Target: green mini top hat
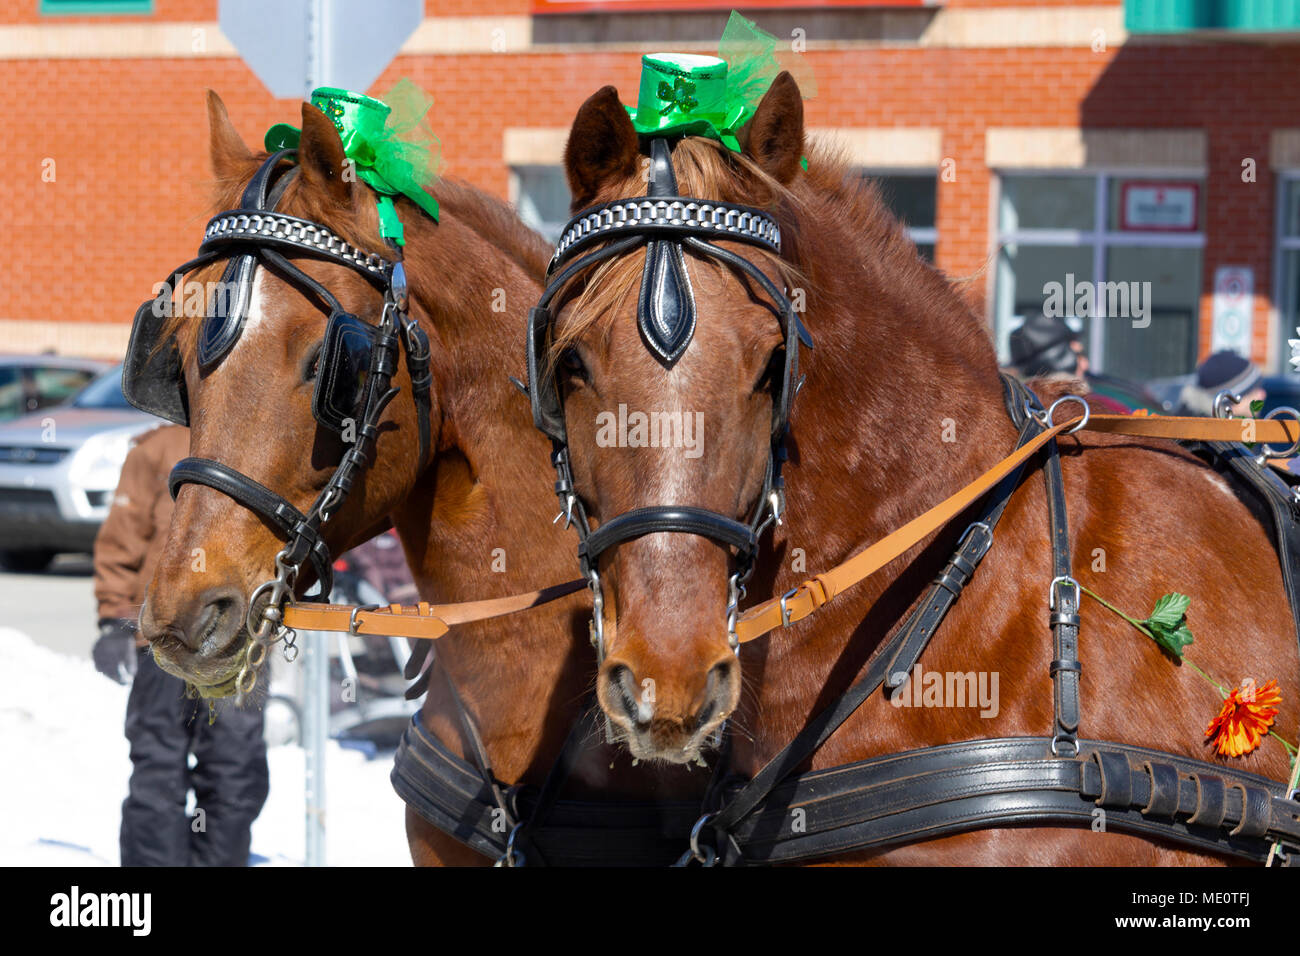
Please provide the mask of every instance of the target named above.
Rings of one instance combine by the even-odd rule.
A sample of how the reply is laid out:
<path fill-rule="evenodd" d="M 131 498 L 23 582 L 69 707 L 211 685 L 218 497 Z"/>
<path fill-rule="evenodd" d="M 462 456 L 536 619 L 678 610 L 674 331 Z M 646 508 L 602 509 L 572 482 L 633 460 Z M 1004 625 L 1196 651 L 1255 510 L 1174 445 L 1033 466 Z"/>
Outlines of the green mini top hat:
<path fill-rule="evenodd" d="M 317 88 L 309 101 L 331 119 L 340 135 L 346 156 L 354 162 L 357 177 L 380 195 L 377 201 L 381 234 L 400 245 L 404 242 L 402 226 L 391 197 L 404 194 L 436 221 L 439 213 L 437 201 L 426 190 L 436 182 L 440 156 L 438 140 L 423 121 L 432 101 L 409 80 L 400 80 L 382 101 L 363 94 L 332 87 Z M 299 146 L 301 129 L 287 124 L 275 124 L 265 135 L 265 147 L 272 152 Z"/>
<path fill-rule="evenodd" d="M 655 53 L 643 55 L 637 105 L 626 107 L 638 132 L 644 135 L 699 135 L 717 139 L 737 153 L 741 148 L 735 135 L 753 116 L 760 101 L 782 68 L 793 72 L 805 98 L 810 98 L 815 91 L 812 75 L 798 56 L 778 56 L 776 38 L 733 10 L 720 40 L 717 56 L 676 53 Z"/>

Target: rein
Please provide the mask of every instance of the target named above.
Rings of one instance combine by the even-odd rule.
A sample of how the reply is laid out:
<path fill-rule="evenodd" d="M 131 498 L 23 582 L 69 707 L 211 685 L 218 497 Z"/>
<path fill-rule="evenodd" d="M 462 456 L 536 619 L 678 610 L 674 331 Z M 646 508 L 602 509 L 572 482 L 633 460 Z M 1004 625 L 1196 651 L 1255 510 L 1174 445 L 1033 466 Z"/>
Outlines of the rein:
<path fill-rule="evenodd" d="M 864 580 L 946 524 L 1057 436 L 1072 434 L 1082 430 L 1133 437 L 1240 442 L 1243 437 L 1243 421 L 1249 421 L 1258 442 L 1264 445 L 1293 444 L 1300 440 L 1300 421 L 1275 419 L 1255 420 L 1214 419 L 1167 416 L 1090 415 L 1085 408 L 1085 414 L 1054 425 L 1050 408 L 1046 416 L 1046 430 L 1024 444 L 953 495 L 839 565 L 809 579 L 782 595 L 745 611 L 736 622 L 736 634 L 742 644 L 806 618 L 841 593 Z M 1077 396 L 1067 396 L 1070 401 L 1084 401 Z M 1060 399 L 1053 408 L 1068 399 Z"/>
<path fill-rule="evenodd" d="M 1242 437 L 1242 420 L 1162 416 L 1082 415 L 1054 425 L 1048 410 L 1048 427 L 954 494 L 839 565 L 804 582 L 782 595 L 755 606 L 737 616 L 734 632 L 743 644 L 809 617 L 836 596 L 862 582 L 953 519 L 1028 460 L 1052 439 L 1084 430 L 1136 437 L 1238 442 Z M 589 583 L 577 578 L 560 585 L 507 597 L 448 605 L 391 605 L 386 608 L 291 603 L 285 608 L 284 625 L 312 630 L 390 635 L 431 641 L 445 635 L 452 626 L 534 608 L 572 593 Z M 1269 419 L 1253 421 L 1258 442 L 1269 445 L 1300 442 L 1300 421 Z"/>

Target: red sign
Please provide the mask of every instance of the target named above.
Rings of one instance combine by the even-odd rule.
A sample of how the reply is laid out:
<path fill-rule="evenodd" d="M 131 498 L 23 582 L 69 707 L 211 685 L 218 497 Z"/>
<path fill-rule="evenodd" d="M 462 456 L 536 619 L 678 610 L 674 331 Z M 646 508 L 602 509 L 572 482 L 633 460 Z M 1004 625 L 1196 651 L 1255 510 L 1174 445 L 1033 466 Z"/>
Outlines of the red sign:
<path fill-rule="evenodd" d="M 1126 231 L 1156 231 L 1195 232 L 1199 225 L 1199 183 L 1184 181 L 1148 182 L 1128 181 L 1121 184 L 1120 229 Z"/>
<path fill-rule="evenodd" d="M 737 7 L 735 0 L 532 0 L 532 14 L 648 12 L 684 12 L 721 10 L 729 11 Z M 766 8 L 828 8 L 917 7 L 937 5 L 931 0 L 875 0 L 869 3 L 862 0 L 746 0 L 743 6 L 746 10 Z"/>

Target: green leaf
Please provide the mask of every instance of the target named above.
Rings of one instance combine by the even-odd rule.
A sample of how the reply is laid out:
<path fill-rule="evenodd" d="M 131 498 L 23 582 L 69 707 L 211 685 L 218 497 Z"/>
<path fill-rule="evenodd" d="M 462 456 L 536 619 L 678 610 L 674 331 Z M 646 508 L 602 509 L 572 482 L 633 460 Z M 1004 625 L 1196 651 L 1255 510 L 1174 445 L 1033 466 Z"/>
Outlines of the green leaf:
<path fill-rule="evenodd" d="M 1257 400 L 1253 400 L 1250 404 L 1250 409 L 1253 416 L 1257 416 L 1264 406 L 1264 400 L 1261 399 Z"/>
<path fill-rule="evenodd" d="M 1163 596 L 1158 600 L 1152 613 L 1143 623 L 1150 632 L 1158 645 L 1175 657 L 1182 658 L 1185 647 L 1193 642 L 1194 638 L 1185 620 L 1185 614 L 1190 605 L 1190 597 L 1176 592 L 1172 592 Z"/>
<path fill-rule="evenodd" d="M 1173 592 L 1162 596 L 1157 602 L 1154 609 L 1147 621 L 1149 625 L 1158 624 L 1172 627 L 1176 626 L 1184 616 L 1190 604 L 1190 597 L 1177 592 Z"/>

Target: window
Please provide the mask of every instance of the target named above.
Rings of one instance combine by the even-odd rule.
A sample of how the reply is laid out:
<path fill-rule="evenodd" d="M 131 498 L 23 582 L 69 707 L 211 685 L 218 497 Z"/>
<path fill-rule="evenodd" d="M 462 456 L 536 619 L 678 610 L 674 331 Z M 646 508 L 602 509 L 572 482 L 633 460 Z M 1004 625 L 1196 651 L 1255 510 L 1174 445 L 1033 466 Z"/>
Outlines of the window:
<path fill-rule="evenodd" d="M 936 221 L 936 195 L 937 173 L 929 173 L 874 171 L 864 171 L 863 175 L 877 184 L 882 198 L 892 213 L 906 225 L 908 233 L 917 247 L 918 253 L 928 262 L 933 263 L 937 238 Z"/>
<path fill-rule="evenodd" d="M 154 0 L 40 0 L 39 12 L 43 15 L 148 15 L 153 13 Z"/>
<path fill-rule="evenodd" d="M 512 199 L 520 217 L 526 224 L 540 233 L 553 243 L 557 241 L 564 226 L 569 220 L 571 199 L 563 167 L 556 165 L 524 165 L 512 167 L 511 186 Z"/>
<path fill-rule="evenodd" d="M 13 366 L 0 366 L 0 420 L 16 417 L 24 413 L 26 409 L 24 392 L 17 368 Z"/>
<path fill-rule="evenodd" d="M 1276 298 L 1281 336 L 1280 367 L 1283 372 L 1292 373 L 1296 370 L 1289 360 L 1292 353 L 1287 340 L 1297 338 L 1297 327 L 1300 323 L 1300 171 L 1284 173 L 1280 179 L 1277 254 L 1278 258 Z"/>
<path fill-rule="evenodd" d="M 34 388 L 34 404 L 30 410 L 61 404 L 85 386 L 95 376 L 92 371 L 82 369 L 47 366 L 34 366 L 25 370 L 30 375 Z"/>
<path fill-rule="evenodd" d="M 997 212 L 999 234 L 995 302 L 995 329 L 1000 359 L 1008 360 L 1008 335 L 1033 313 L 1054 310 L 1081 333 L 1093 370 L 1140 382 L 1187 373 L 1196 364 L 1202 279 L 1204 190 L 1199 179 L 1182 174 L 1052 173 L 1003 174 Z"/>

